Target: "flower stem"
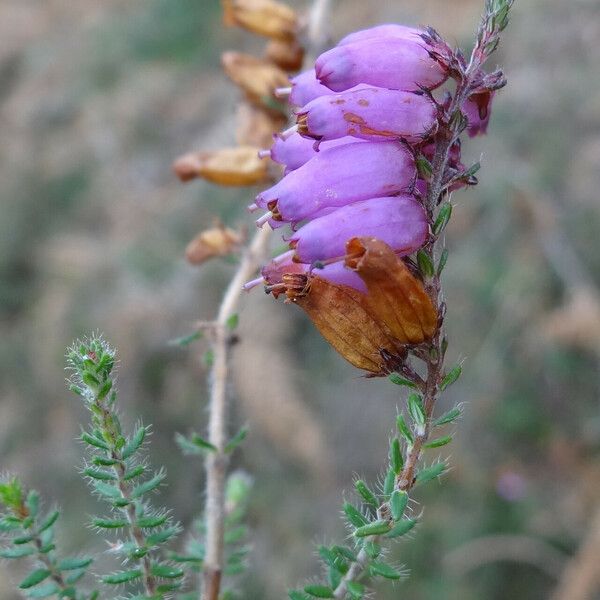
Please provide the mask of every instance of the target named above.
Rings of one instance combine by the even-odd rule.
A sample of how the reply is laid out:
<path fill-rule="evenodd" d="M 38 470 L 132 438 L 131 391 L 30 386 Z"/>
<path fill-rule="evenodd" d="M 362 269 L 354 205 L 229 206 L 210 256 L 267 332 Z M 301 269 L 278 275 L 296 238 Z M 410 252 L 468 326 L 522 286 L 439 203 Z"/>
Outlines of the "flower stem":
<path fill-rule="evenodd" d="M 225 487 L 228 457 L 224 450 L 227 440 L 228 406 L 226 392 L 229 365 L 228 360 L 230 341 L 227 325 L 228 320 L 234 315 L 245 282 L 253 275 L 263 258 L 271 232 L 269 228 L 264 227 L 256 233 L 226 291 L 220 306 L 216 320 L 213 325 L 213 362 L 210 375 L 210 390 L 208 440 L 217 450 L 208 453 L 205 461 L 206 479 L 206 551 L 203 568 L 202 600 L 218 600 L 223 569 L 224 551 Z"/>

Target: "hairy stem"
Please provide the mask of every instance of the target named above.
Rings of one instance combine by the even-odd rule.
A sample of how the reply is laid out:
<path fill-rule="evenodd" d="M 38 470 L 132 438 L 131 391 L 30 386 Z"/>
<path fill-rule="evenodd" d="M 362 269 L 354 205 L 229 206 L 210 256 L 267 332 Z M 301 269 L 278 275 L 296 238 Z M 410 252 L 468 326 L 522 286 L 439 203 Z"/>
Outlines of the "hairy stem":
<path fill-rule="evenodd" d="M 208 440 L 217 450 L 208 454 L 205 461 L 206 479 L 206 552 L 203 570 L 202 600 L 218 600 L 224 557 L 225 485 L 228 458 L 224 450 L 227 440 L 227 429 L 228 407 L 226 392 L 228 372 L 229 337 L 227 327 L 227 321 L 235 312 L 242 290 L 242 286 L 253 274 L 263 258 L 271 231 L 267 228 L 263 228 L 256 233 L 225 293 L 214 325 L 213 348 L 213 361 L 210 377 L 210 391 Z"/>
<path fill-rule="evenodd" d="M 125 478 L 126 469 L 122 454 L 116 447 L 112 446 L 110 450 L 111 458 L 116 461 L 112 468 L 117 478 L 117 485 L 121 493 L 123 499 L 129 502 L 124 510 L 129 526 L 129 534 L 132 541 L 140 548 L 146 547 L 146 539 L 143 530 L 136 523 L 136 511 L 134 502 L 131 496 L 131 485 Z M 151 571 L 152 566 L 150 557 L 147 554 L 140 559 L 143 575 L 143 582 L 145 593 L 153 598 L 156 593 L 157 582 Z M 113 431 L 114 427 L 114 421 L 111 417 L 110 411 L 100 402 L 96 402 L 102 412 L 101 415 L 103 428 L 107 431 Z"/>

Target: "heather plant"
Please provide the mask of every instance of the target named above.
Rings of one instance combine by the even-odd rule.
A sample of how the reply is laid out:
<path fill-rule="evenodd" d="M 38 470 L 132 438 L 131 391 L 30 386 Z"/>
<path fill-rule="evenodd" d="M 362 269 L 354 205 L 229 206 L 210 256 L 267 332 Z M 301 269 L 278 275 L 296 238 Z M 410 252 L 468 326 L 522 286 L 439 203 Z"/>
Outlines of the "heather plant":
<path fill-rule="evenodd" d="M 90 412 L 91 424 L 81 435 L 87 456 L 82 472 L 95 494 L 108 505 L 107 513 L 91 518 L 91 528 L 108 539 L 110 551 L 122 565 L 108 574 L 97 574 L 100 591 L 79 591 L 79 582 L 93 567 L 93 557 L 59 558 L 53 539 L 58 512 L 42 513 L 36 492 L 25 493 L 19 479 L 8 477 L 0 484 L 0 501 L 4 508 L 0 528 L 7 541 L 0 555 L 8 559 L 30 559 L 34 569 L 19 585 L 28 597 L 91 598 L 108 597 L 218 600 L 234 598 L 244 586 L 232 578 L 245 570 L 249 536 L 245 520 L 251 478 L 240 472 L 227 474 L 231 455 L 242 443 L 248 431 L 227 432 L 229 356 L 236 341 L 237 309 L 242 292 L 261 285 L 269 295 L 301 308 L 334 350 L 377 385 L 381 377 L 402 390 L 403 400 L 386 449 L 387 460 L 378 483 L 355 479 L 356 502 L 345 501 L 341 509 L 348 533 L 345 541 L 318 546 L 324 575 L 288 592 L 290 600 L 317 598 L 360 599 L 368 596 L 378 580 L 400 580 L 408 571 L 390 559 L 389 546 L 413 532 L 423 515 L 414 490 L 444 474 L 450 465 L 436 453 L 452 442 L 454 425 L 463 412 L 460 404 L 440 415 L 435 408 L 441 394 L 461 376 L 462 365 L 447 365 L 446 306 L 441 277 L 450 255 L 443 234 L 452 216 L 452 193 L 477 184 L 478 163 L 466 166 L 461 159 L 463 140 L 486 133 L 494 95 L 507 83 L 502 72 L 483 70 L 507 24 L 512 0 L 488 0 L 470 56 L 451 46 L 432 28 L 384 25 L 352 33 L 313 60 L 304 57 L 320 51 L 328 2 L 318 0 L 305 24 L 295 10 L 272 0 L 224 0 L 226 22 L 268 39 L 263 57 L 226 51 L 222 61 L 225 72 L 244 94 L 238 147 L 189 153 L 174 162 L 174 170 L 184 182 L 200 177 L 219 185 L 273 184 L 251 202 L 249 211 L 265 211 L 255 222 L 260 229 L 247 244 L 244 233 L 220 223 L 202 232 L 187 246 L 186 257 L 196 265 L 214 257 L 228 257 L 238 262 L 215 319 L 175 343 L 183 348 L 204 337 L 209 347 L 204 358 L 210 369 L 207 435 L 178 435 L 176 441 L 184 453 L 204 459 L 206 478 L 205 509 L 186 533 L 166 508 L 155 508 L 150 498 L 166 481 L 165 470 L 152 470 L 143 451 L 151 429 L 141 423 L 125 433 L 116 406 L 115 351 L 98 335 L 76 343 L 67 353 L 71 388 Z M 285 252 L 270 252 L 271 231 L 288 226 Z M 294 123 L 287 123 L 290 105 Z"/>

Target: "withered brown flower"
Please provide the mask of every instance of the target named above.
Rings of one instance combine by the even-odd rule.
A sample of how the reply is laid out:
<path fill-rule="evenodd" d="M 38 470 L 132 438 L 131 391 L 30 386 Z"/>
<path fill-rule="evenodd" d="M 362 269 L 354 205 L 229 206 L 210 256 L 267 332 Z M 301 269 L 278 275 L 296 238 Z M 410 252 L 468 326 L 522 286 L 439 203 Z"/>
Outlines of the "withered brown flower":
<path fill-rule="evenodd" d="M 298 17 L 295 11 L 288 6 L 273 0 L 222 0 L 224 11 L 224 23 L 229 26 L 239 26 L 259 35 L 284 40 L 295 37 L 298 27 Z"/>
<path fill-rule="evenodd" d="M 265 99 L 274 98 L 274 92 L 276 88 L 287 86 L 289 82 L 287 73 L 271 62 L 243 53 L 232 51 L 223 53 L 221 61 L 225 72 L 233 82 L 244 91 L 249 100 L 260 105 L 265 103 Z"/>
<path fill-rule="evenodd" d="M 185 251 L 186 259 L 192 264 L 198 265 L 213 257 L 221 256 L 225 256 L 235 251 L 243 241 L 241 235 L 235 231 L 221 225 L 200 232 L 194 239 L 190 241 Z"/>
<path fill-rule="evenodd" d="M 370 311 L 388 326 L 394 337 L 402 343 L 420 343 L 432 337 L 437 325 L 437 316 L 434 306 L 423 285 L 410 271 L 406 265 L 387 244 L 374 238 L 353 238 L 347 242 L 345 264 L 359 275 L 367 287 Z"/>
<path fill-rule="evenodd" d="M 335 284 L 316 276 L 300 274 L 285 274 L 281 280 L 285 286 L 287 299 L 304 310 L 323 336 L 339 354 L 356 367 L 367 371 L 374 375 L 381 375 L 394 370 L 395 365 L 389 364 L 389 357 L 400 357 L 403 353 L 401 346 L 393 337 L 385 324 L 373 316 L 367 296 L 348 286 Z"/>
<path fill-rule="evenodd" d="M 272 62 L 281 68 L 286 71 L 297 71 L 302 67 L 304 56 L 304 48 L 295 40 L 283 40 L 273 39 L 267 44 L 265 52 L 265 57 Z"/>
<path fill-rule="evenodd" d="M 222 149 L 210 152 L 200 152 L 184 154 L 173 163 L 173 170 L 183 182 L 196 178 L 203 178 L 214 183 L 227 186 L 244 186 L 267 182 L 270 178 L 268 167 L 268 161 L 261 160 L 258 156 L 259 148 L 248 146 Z"/>
<path fill-rule="evenodd" d="M 356 272 L 366 285 L 367 294 L 347 285 L 338 284 L 320 277 L 316 268 L 312 273 L 289 269 L 277 279 L 281 282 L 268 287 L 276 296 L 284 291 L 288 301 L 297 305 L 304 310 L 320 332 L 333 348 L 354 366 L 367 371 L 372 375 L 384 375 L 399 368 L 406 357 L 409 344 L 417 344 L 433 337 L 437 326 L 437 312 L 421 281 L 414 276 L 405 264 L 387 244 L 374 238 L 352 238 L 347 244 L 346 267 Z"/>

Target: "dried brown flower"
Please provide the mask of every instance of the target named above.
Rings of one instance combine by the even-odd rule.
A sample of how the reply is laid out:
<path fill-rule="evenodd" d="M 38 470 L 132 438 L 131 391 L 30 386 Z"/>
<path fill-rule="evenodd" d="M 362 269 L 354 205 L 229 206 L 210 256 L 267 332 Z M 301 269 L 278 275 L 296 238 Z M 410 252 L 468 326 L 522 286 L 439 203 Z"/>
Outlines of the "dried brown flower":
<path fill-rule="evenodd" d="M 243 240 L 241 235 L 232 229 L 222 226 L 218 226 L 200 232 L 188 245 L 185 252 L 186 258 L 191 264 L 199 265 L 211 258 L 219 256 L 225 256 L 236 251 Z"/>
<path fill-rule="evenodd" d="M 268 167 L 268 162 L 258 157 L 259 148 L 251 146 L 242 146 L 234 148 L 228 148 L 210 152 L 200 152 L 186 154 L 176 160 L 173 166 L 174 171 L 182 181 L 188 181 L 195 178 L 202 178 L 217 184 L 227 186 L 244 186 L 267 182 L 270 178 Z"/>
<path fill-rule="evenodd" d="M 298 71 L 302 67 L 304 56 L 304 48 L 295 40 L 283 40 L 273 39 L 267 44 L 265 52 L 265 57 L 285 71 L 290 72 Z"/>
<path fill-rule="evenodd" d="M 232 81 L 242 89 L 250 101 L 259 104 L 264 104 L 270 98 L 274 98 L 274 89 L 290 85 L 287 73 L 272 63 L 247 54 L 231 51 L 222 54 L 222 64 L 225 71 Z"/>
<path fill-rule="evenodd" d="M 400 343 L 420 343 L 432 337 L 437 327 L 437 316 L 435 308 L 422 283 L 413 275 L 405 264 L 386 243 L 373 238 L 353 238 L 347 242 L 346 266 L 356 271 L 367 286 L 370 312 L 386 325 Z"/>
<path fill-rule="evenodd" d="M 260 35 L 277 39 L 290 39 L 295 37 L 298 27 L 298 17 L 295 11 L 284 4 L 270 0 L 223 0 L 224 14 L 224 23 L 229 26 L 238 26 Z"/>
<path fill-rule="evenodd" d="M 237 142 L 241 145 L 246 145 L 264 148 L 269 148 L 273 143 L 273 134 L 281 130 L 287 124 L 287 119 L 285 115 L 272 110 L 268 110 L 249 103 L 244 102 L 240 104 L 237 116 L 237 130 L 236 134 Z"/>
<path fill-rule="evenodd" d="M 369 299 L 363 293 L 344 285 L 334 284 L 319 277 L 301 274 L 285 274 L 283 278 L 287 299 L 302 308 L 308 315 L 319 331 L 338 353 L 353 365 L 378 376 L 392 371 L 395 365 L 390 363 L 390 357 L 396 357 L 396 366 L 404 352 L 385 325 L 371 314 Z"/>

